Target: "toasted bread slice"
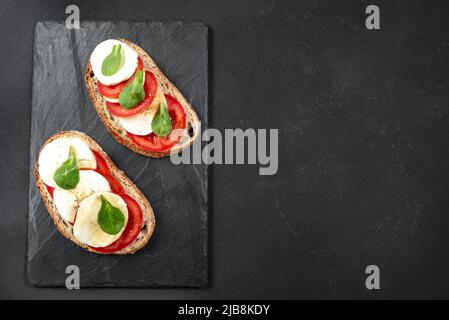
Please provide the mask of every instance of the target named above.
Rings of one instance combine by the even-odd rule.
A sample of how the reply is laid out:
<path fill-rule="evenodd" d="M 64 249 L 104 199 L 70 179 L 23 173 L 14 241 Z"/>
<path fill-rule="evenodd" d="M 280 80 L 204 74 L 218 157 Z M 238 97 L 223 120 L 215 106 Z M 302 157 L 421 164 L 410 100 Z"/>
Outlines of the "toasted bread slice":
<path fill-rule="evenodd" d="M 97 143 L 86 134 L 76 131 L 62 131 L 48 138 L 39 151 L 39 155 L 45 145 L 61 137 L 76 137 L 82 140 L 93 150 L 99 153 L 105 160 L 110 170 L 111 175 L 123 186 L 125 193 L 132 197 L 139 205 L 142 211 L 143 217 L 142 229 L 134 242 L 119 251 L 112 253 L 119 255 L 132 254 L 146 245 L 153 233 L 155 225 L 155 219 L 152 208 L 148 200 L 130 179 L 120 170 L 116 166 L 109 157 Z M 73 234 L 73 226 L 69 223 L 62 219 L 53 201 L 52 197 L 48 191 L 39 174 L 38 156 L 37 158 L 34 171 L 37 187 L 40 192 L 49 213 L 59 231 L 68 239 L 89 251 L 102 254 L 91 247 L 80 242 Z"/>
<path fill-rule="evenodd" d="M 134 143 L 128 136 L 126 132 L 119 122 L 114 119 L 107 109 L 105 99 L 98 93 L 97 80 L 95 76 L 90 63 L 86 67 L 85 79 L 91 101 L 97 112 L 101 120 L 117 141 L 135 152 L 148 157 L 160 158 L 168 156 L 172 154 L 178 153 L 190 146 L 199 135 L 200 131 L 200 122 L 193 108 L 181 93 L 167 78 L 162 72 L 151 57 L 141 48 L 135 44 L 124 39 L 116 39 L 127 44 L 137 52 L 141 59 L 145 68 L 154 74 L 163 93 L 173 96 L 183 107 L 186 113 L 186 128 L 190 135 L 181 139 L 179 143 L 169 150 L 161 152 L 150 151 Z"/>

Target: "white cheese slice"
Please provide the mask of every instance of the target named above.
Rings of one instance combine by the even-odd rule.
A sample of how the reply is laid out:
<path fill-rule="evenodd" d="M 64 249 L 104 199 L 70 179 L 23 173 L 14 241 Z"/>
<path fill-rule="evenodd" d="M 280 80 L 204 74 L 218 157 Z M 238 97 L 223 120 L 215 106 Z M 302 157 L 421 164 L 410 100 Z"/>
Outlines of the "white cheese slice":
<path fill-rule="evenodd" d="M 128 117 L 117 117 L 118 121 L 123 127 L 126 131 L 136 135 L 147 135 L 151 133 L 152 129 L 151 125 L 154 115 L 151 109 L 146 109 L 144 112 L 134 116 Z"/>
<path fill-rule="evenodd" d="M 55 189 L 53 195 L 53 200 L 56 207 L 60 216 L 66 221 L 73 223 L 75 214 L 78 206 L 78 201 L 75 195 L 68 190 L 60 189 Z"/>
<path fill-rule="evenodd" d="M 134 73 L 137 67 L 138 63 L 138 54 L 130 47 L 126 44 L 117 40 L 113 39 L 109 39 L 104 41 L 97 45 L 91 55 L 90 62 L 94 73 L 97 78 L 102 84 L 106 85 L 110 85 L 117 84 L 121 82 L 130 78 Z M 108 55 L 112 52 L 113 46 L 120 44 L 122 49 L 121 51 L 124 59 L 123 64 L 119 70 L 115 74 L 108 76 L 103 75 L 101 71 L 103 62 Z"/>
<path fill-rule="evenodd" d="M 160 104 L 163 103 L 167 106 L 167 103 L 164 95 L 161 89 L 158 87 L 156 94 L 150 106 L 143 112 L 137 115 L 129 117 L 115 117 L 118 121 L 123 127 L 126 131 L 136 135 L 140 135 L 143 136 L 152 133 L 152 129 L 151 124 L 155 114 L 156 114 L 159 109 Z"/>
<path fill-rule="evenodd" d="M 109 183 L 107 179 L 103 176 L 95 171 L 91 170 L 80 170 L 79 172 L 80 178 L 79 182 L 74 189 L 69 190 L 76 196 L 78 200 L 80 200 L 86 197 L 95 192 L 102 191 L 111 191 Z"/>
<path fill-rule="evenodd" d="M 57 185 L 53 178 L 55 171 L 68 159 L 70 146 L 74 147 L 76 152 L 77 164 L 79 168 L 96 169 L 96 162 L 94 154 L 86 143 L 79 138 L 61 137 L 49 143 L 41 150 L 38 161 L 39 169 L 39 174 L 44 183 L 47 185 L 55 188 Z"/>
<path fill-rule="evenodd" d="M 54 190 L 53 197 L 56 208 L 63 219 L 71 223 L 74 223 L 74 217 L 80 201 L 95 192 L 104 191 L 111 191 L 109 183 L 102 175 L 92 170 L 80 170 L 80 180 L 74 189 L 68 190 L 57 188 Z"/>
<path fill-rule="evenodd" d="M 81 201 L 77 213 L 77 217 L 73 229 L 74 236 L 81 242 L 92 247 L 104 247 L 110 245 L 120 237 L 126 226 L 128 219 L 128 210 L 125 201 L 119 196 L 115 194 L 106 192 L 97 192 Z M 100 195 L 103 195 L 111 204 L 119 209 L 124 214 L 125 222 L 121 231 L 117 234 L 111 235 L 103 231 L 98 223 L 98 215 L 101 208 L 101 202 Z"/>
<path fill-rule="evenodd" d="M 107 96 L 103 96 L 103 97 L 105 100 L 106 101 L 113 103 L 119 103 L 119 99 L 106 97 Z"/>

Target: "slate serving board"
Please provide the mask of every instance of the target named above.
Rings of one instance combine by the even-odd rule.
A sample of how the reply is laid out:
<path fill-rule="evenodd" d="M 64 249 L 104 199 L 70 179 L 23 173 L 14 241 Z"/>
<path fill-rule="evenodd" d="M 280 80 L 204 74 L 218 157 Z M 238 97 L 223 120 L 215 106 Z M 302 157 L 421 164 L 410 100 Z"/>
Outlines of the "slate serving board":
<path fill-rule="evenodd" d="M 169 158 L 151 159 L 135 154 L 115 141 L 100 121 L 88 97 L 83 77 L 86 65 L 91 52 L 100 41 L 110 38 L 126 38 L 144 48 L 155 60 L 171 81 L 176 85 L 195 108 L 204 128 L 207 123 L 207 29 L 202 23 L 160 22 L 137 23 L 121 22 L 82 22 L 80 30 L 67 30 L 63 22 L 38 22 L 35 28 L 31 128 L 29 210 L 27 273 L 30 285 L 42 287 L 64 286 L 66 277 L 65 270 L 68 265 L 77 265 L 80 269 L 81 287 L 202 287 L 207 284 L 207 207 L 208 194 L 207 165 L 173 165 Z M 63 237 L 56 229 L 35 186 L 33 168 L 39 148 L 48 137 L 59 131 L 71 129 L 83 131 L 96 140 L 110 156 L 116 164 L 138 186 L 151 202 L 156 218 L 155 233 L 147 246 L 132 256 L 103 256 L 87 252 Z"/>

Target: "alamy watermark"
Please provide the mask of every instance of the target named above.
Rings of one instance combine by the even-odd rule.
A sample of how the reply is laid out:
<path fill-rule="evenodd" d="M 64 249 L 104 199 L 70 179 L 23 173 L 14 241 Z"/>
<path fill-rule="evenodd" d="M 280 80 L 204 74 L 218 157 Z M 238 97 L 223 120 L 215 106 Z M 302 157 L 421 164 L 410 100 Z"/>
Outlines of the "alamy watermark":
<path fill-rule="evenodd" d="M 378 6 L 374 5 L 370 5 L 366 7 L 365 12 L 365 13 L 370 15 L 365 19 L 365 25 L 368 30 L 379 30 L 380 28 L 380 10 Z"/>
<path fill-rule="evenodd" d="M 221 131 L 213 128 L 208 128 L 194 142 L 192 147 L 186 149 L 182 152 L 177 154 L 172 154 L 170 158 L 173 164 L 177 165 L 182 164 L 246 164 L 259 165 L 259 175 L 273 175 L 277 173 L 278 169 L 278 129 L 224 129 L 224 136 Z M 206 143 L 202 149 L 202 142 Z"/>
<path fill-rule="evenodd" d="M 78 266 L 76 265 L 68 265 L 66 268 L 65 273 L 69 275 L 66 278 L 65 284 L 67 289 L 70 290 L 75 290 L 80 289 L 80 270 Z"/>
<path fill-rule="evenodd" d="M 80 29 L 80 11 L 78 6 L 76 5 L 70 5 L 66 7 L 66 9 L 65 13 L 69 15 L 66 19 L 66 28 L 70 30 L 73 29 Z"/>
<path fill-rule="evenodd" d="M 380 270 L 378 266 L 376 265 L 370 265 L 366 267 L 365 272 L 365 273 L 369 275 L 366 279 L 365 281 L 365 285 L 368 290 L 374 290 L 372 289 L 379 290 L 380 288 Z"/>

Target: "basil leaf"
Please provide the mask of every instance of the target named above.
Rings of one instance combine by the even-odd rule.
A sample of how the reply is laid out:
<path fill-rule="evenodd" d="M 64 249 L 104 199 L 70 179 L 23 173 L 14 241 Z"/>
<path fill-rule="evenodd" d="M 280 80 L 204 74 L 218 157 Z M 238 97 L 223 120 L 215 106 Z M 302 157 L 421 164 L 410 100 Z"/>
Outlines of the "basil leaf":
<path fill-rule="evenodd" d="M 79 170 L 77 166 L 77 163 L 75 149 L 73 146 L 70 146 L 68 159 L 56 170 L 53 177 L 57 185 L 63 189 L 69 190 L 75 188 L 79 181 Z"/>
<path fill-rule="evenodd" d="M 120 92 L 119 97 L 119 104 L 125 108 L 129 110 L 144 100 L 145 96 L 144 83 L 144 74 L 143 70 L 138 69 L 133 80 Z"/>
<path fill-rule="evenodd" d="M 98 215 L 97 221 L 101 229 L 106 233 L 113 235 L 118 234 L 121 230 L 123 228 L 125 219 L 124 215 L 119 208 L 115 207 L 102 195 L 100 196 L 102 203 L 101 208 Z"/>
<path fill-rule="evenodd" d="M 106 76 L 111 76 L 115 74 L 122 66 L 124 61 L 121 46 L 119 43 L 118 45 L 114 45 L 111 52 L 105 59 L 102 64 L 101 73 Z"/>
<path fill-rule="evenodd" d="M 152 130 L 155 134 L 156 135 L 160 137 L 164 137 L 168 135 L 171 131 L 172 129 L 172 125 L 168 110 L 165 104 L 161 103 L 158 111 L 154 117 L 151 124 L 152 128 Z"/>

